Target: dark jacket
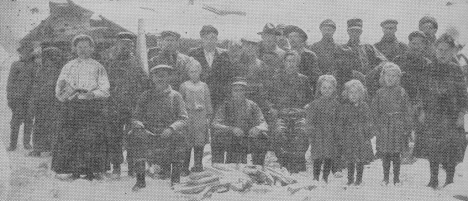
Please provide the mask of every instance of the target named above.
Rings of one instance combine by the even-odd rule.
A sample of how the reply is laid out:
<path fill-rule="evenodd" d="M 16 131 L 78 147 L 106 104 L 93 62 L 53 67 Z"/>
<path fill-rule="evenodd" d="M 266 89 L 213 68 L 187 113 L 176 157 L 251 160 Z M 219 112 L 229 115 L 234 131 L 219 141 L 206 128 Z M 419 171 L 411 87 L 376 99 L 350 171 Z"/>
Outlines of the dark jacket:
<path fill-rule="evenodd" d="M 337 153 L 338 140 L 337 131 L 338 113 L 339 103 L 335 97 L 327 98 L 322 96 L 315 100 L 311 103 L 305 106 L 306 116 L 306 130 L 309 140 L 311 148 L 311 158 L 315 160 L 316 159 L 327 158 L 335 158 Z"/>
<path fill-rule="evenodd" d="M 339 45 L 334 42 L 333 39 L 329 39 L 321 38 L 323 39 L 319 41 L 310 46 L 311 51 L 312 51 L 316 54 L 318 63 L 318 66 L 322 73 L 325 74 L 329 73 L 335 70 L 336 68 L 336 63 L 334 57 L 335 52 L 336 52 Z"/>
<path fill-rule="evenodd" d="M 343 103 L 340 107 L 338 115 L 338 127 L 339 141 L 343 148 L 343 157 L 345 161 L 354 163 L 359 162 L 367 162 L 372 161 L 374 157 L 371 142 L 372 135 L 371 131 L 371 127 L 370 110 L 368 105 L 364 102 L 363 102 L 356 106 L 348 101 L 348 102 Z"/>
<path fill-rule="evenodd" d="M 380 41 L 373 45 L 389 60 L 393 60 L 396 56 L 404 54 L 408 49 L 407 45 L 400 41 L 398 41 L 396 37 L 383 37 Z"/>
<path fill-rule="evenodd" d="M 309 50 L 304 48 L 304 51 L 300 54 L 301 58 L 300 62 L 298 66 L 299 68 L 299 72 L 304 75 L 308 78 L 307 88 L 313 88 L 313 90 L 307 90 L 306 93 L 306 99 L 309 101 L 313 100 L 313 96 L 315 92 L 315 87 L 319 76 L 323 74 L 319 67 L 318 63 L 318 59 L 315 53 Z"/>
<path fill-rule="evenodd" d="M 418 136 L 415 146 L 415 156 L 442 163 L 457 163 L 462 161 L 466 144 L 465 135 L 462 128 L 457 128 L 456 123 L 460 113 L 464 114 L 467 102 L 467 94 L 463 77 L 461 70 L 457 65 L 453 63 L 445 64 L 437 62 L 430 65 L 423 82 L 423 91 L 422 95 L 423 107 L 422 109 L 425 114 L 425 119 L 421 127 L 423 130 Z"/>
<path fill-rule="evenodd" d="M 358 57 L 361 63 L 360 68 L 358 71 L 366 75 L 369 71 L 373 69 L 383 61 L 387 61 L 387 60 L 384 55 L 377 50 L 373 45 L 361 43 L 353 43 L 351 41 L 347 42 L 349 43 L 342 45 L 346 47 L 343 48 L 351 48 L 351 49 Z"/>
<path fill-rule="evenodd" d="M 269 100 L 273 108 L 279 111 L 283 109 L 290 108 L 302 108 L 306 105 L 308 101 L 306 95 L 310 89 L 308 83 L 308 77 L 304 75 L 299 73 L 292 75 L 286 74 L 285 72 L 279 71 L 274 75 L 273 80 L 273 84 L 269 87 L 268 94 Z"/>
<path fill-rule="evenodd" d="M 28 61 L 17 61 L 12 63 L 9 74 L 7 84 L 7 99 L 9 107 L 14 107 L 16 103 L 20 103 L 29 102 L 32 96 L 33 82 L 35 78 L 36 66 L 35 61 L 32 60 Z"/>
<path fill-rule="evenodd" d="M 223 102 L 227 97 L 230 85 L 234 76 L 234 71 L 228 55 L 226 49 L 216 48 L 216 49 L 211 67 L 209 66 L 205 56 L 202 46 L 194 49 L 190 50 L 188 55 L 194 58 L 200 63 L 202 67 L 202 71 L 200 77 L 201 81 L 206 83 L 210 90 L 211 95 L 212 103 L 215 107 Z"/>

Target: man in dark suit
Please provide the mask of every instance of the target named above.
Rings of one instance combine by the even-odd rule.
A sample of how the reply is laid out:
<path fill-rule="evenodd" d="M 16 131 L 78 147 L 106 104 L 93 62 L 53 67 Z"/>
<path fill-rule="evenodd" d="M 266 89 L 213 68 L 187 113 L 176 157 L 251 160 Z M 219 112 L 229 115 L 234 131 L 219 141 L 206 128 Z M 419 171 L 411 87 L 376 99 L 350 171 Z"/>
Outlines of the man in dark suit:
<path fill-rule="evenodd" d="M 210 90 L 213 107 L 215 110 L 218 104 L 223 102 L 227 95 L 226 91 L 229 91 L 229 83 L 232 83 L 233 71 L 232 66 L 227 53 L 227 50 L 223 49 L 217 47 L 218 39 L 218 30 L 211 25 L 206 25 L 201 28 L 200 35 L 202 43 L 201 47 L 195 48 L 190 50 L 188 55 L 192 57 L 198 61 L 202 66 L 202 71 L 200 77 L 201 81 L 206 82 Z"/>

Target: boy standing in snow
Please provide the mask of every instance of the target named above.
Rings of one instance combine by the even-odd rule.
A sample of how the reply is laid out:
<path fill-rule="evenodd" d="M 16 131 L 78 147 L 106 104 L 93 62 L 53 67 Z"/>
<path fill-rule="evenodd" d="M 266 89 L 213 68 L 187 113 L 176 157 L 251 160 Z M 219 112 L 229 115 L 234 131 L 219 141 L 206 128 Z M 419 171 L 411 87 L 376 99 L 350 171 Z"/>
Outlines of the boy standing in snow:
<path fill-rule="evenodd" d="M 383 67 L 381 72 L 380 81 L 382 87 L 377 91 L 372 103 L 373 118 L 375 127 L 377 131 L 377 139 L 376 143 L 377 155 L 382 158 L 384 177 L 381 185 L 388 185 L 389 181 L 389 176 L 390 164 L 393 163 L 393 183 L 397 186 L 401 185 L 399 177 L 401 160 L 400 156 L 406 146 L 405 145 L 406 141 L 405 136 L 410 130 L 409 122 L 411 122 L 409 111 L 410 107 L 408 94 L 406 92 L 400 85 L 400 79 L 402 75 L 400 68 L 396 64 L 388 62 Z"/>

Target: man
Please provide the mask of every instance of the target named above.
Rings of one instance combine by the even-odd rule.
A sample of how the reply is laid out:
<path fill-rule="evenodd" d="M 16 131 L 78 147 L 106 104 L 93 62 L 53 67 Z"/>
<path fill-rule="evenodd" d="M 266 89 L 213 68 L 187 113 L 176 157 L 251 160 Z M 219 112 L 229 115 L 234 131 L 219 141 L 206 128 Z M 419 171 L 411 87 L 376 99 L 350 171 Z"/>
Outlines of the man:
<path fill-rule="evenodd" d="M 322 73 L 318 66 L 318 60 L 316 54 L 306 48 L 306 42 L 308 38 L 307 34 L 302 29 L 298 27 L 293 25 L 288 25 L 285 29 L 284 33 L 288 38 L 291 44 L 291 49 L 297 52 L 300 56 L 300 60 L 298 64 L 299 72 L 309 78 L 307 85 L 307 87 L 313 90 L 306 90 L 306 98 L 309 102 L 313 100 L 314 89 L 318 78 Z"/>
<path fill-rule="evenodd" d="M 178 90 L 180 85 L 185 81 L 189 79 L 187 72 L 187 66 L 189 62 L 193 61 L 193 58 L 179 52 L 180 34 L 176 32 L 172 31 L 163 31 L 161 34 L 161 42 L 160 40 L 161 47 L 161 51 L 154 57 L 149 59 L 148 64 L 150 66 L 154 66 L 162 64 L 168 65 L 173 67 L 173 71 L 172 76 L 170 83 L 174 90 Z"/>
<path fill-rule="evenodd" d="M 408 46 L 402 42 L 397 40 L 395 34 L 397 30 L 398 21 L 393 19 L 387 19 L 380 24 L 382 28 L 384 34 L 382 38 L 378 43 L 374 44 L 374 45 L 387 59 L 391 61 L 392 60 L 397 56 L 402 54 L 405 53 L 408 48 Z"/>
<path fill-rule="evenodd" d="M 32 148 L 30 144 L 33 121 L 33 116 L 29 114 L 29 110 L 31 98 L 33 83 L 34 77 L 35 79 L 36 64 L 34 60 L 33 47 L 31 43 L 22 43 L 20 48 L 17 50 L 20 56 L 20 60 L 13 62 L 12 66 L 11 66 L 7 84 L 7 97 L 8 105 L 12 112 L 12 118 L 10 122 L 10 146 L 6 149 L 9 151 L 14 151 L 17 146 L 17 142 L 19 131 L 21 124 L 24 124 L 23 145 L 25 149 L 30 149 Z"/>
<path fill-rule="evenodd" d="M 124 128 L 130 128 L 130 122 L 132 111 L 136 104 L 136 98 L 143 91 L 144 87 L 143 80 L 144 82 L 146 77 L 145 73 L 138 63 L 137 59 L 134 54 L 135 47 L 134 40 L 137 37 L 133 34 L 128 32 L 122 32 L 117 35 L 117 40 L 115 48 L 115 54 L 111 59 L 106 66 L 109 77 L 111 95 L 107 104 L 108 132 L 108 141 L 109 161 L 113 166 L 113 172 L 112 176 L 116 178 L 120 177 L 121 170 L 120 165 L 123 161 L 122 145 L 123 137 L 125 132 Z M 132 163 L 133 165 L 132 159 L 127 150 L 127 159 L 129 166 L 128 173 L 131 177 L 134 173 Z"/>
<path fill-rule="evenodd" d="M 323 74 L 327 74 L 334 71 L 336 69 L 336 65 L 334 61 L 334 54 L 337 48 L 339 48 L 338 44 L 334 42 L 333 36 L 336 30 L 336 25 L 331 19 L 327 19 L 320 23 L 320 30 L 322 34 L 322 39 L 314 44 L 309 48 L 317 55 L 318 62 L 318 66 Z"/>
<path fill-rule="evenodd" d="M 347 21 L 349 40 L 344 46 L 351 48 L 355 54 L 359 55 L 360 62 L 361 64 L 359 69 L 354 69 L 366 75 L 372 69 L 383 61 L 387 61 L 387 59 L 373 46 L 369 44 L 365 44 L 360 42 L 360 37 L 362 33 L 362 29 L 363 23 L 361 19 L 355 18 L 356 19 L 351 19 Z"/>
<path fill-rule="evenodd" d="M 245 90 L 247 86 L 247 82 L 242 78 L 237 78 L 231 85 L 231 99 L 225 101 L 218 109 L 212 124 L 213 128 L 213 135 L 219 136 L 217 139 L 222 141 L 217 143 L 221 147 L 212 147 L 216 150 L 221 149 L 227 149 L 226 163 L 247 163 L 247 155 L 250 151 L 252 155 L 253 165 L 264 165 L 264 161 L 267 149 L 268 141 L 266 133 L 268 126 L 259 107 L 258 107 L 256 103 L 246 98 L 245 94 Z M 223 163 L 223 161 L 216 161 L 216 163 Z"/>
<path fill-rule="evenodd" d="M 304 120 L 305 114 L 303 108 L 308 102 L 306 96 L 307 91 L 310 91 L 308 84 L 308 77 L 299 72 L 300 55 L 294 51 L 288 51 L 285 56 L 284 61 L 284 68 L 279 71 L 274 77 L 273 85 L 268 91 L 272 109 L 278 118 L 274 126 L 270 126 L 275 133 L 274 148 L 275 154 L 278 158 L 280 164 L 291 172 L 296 173 L 301 171 L 305 171 L 305 153 L 309 146 L 307 138 L 304 131 Z"/>
<path fill-rule="evenodd" d="M 434 44 L 437 38 L 436 35 L 438 28 L 438 24 L 435 18 L 431 16 L 425 16 L 420 19 L 419 24 L 419 31 L 421 31 L 426 35 L 429 45 L 425 53 L 425 56 L 433 62 L 437 61 L 436 60 L 435 51 L 435 44 Z"/>
<path fill-rule="evenodd" d="M 425 55 L 427 49 L 430 44 L 426 35 L 420 31 L 416 31 L 409 34 L 408 38 L 409 42 L 409 48 L 407 52 L 396 57 L 393 62 L 400 66 L 403 73 L 401 80 L 401 84 L 408 94 L 411 107 L 411 111 L 414 115 L 413 118 L 413 122 L 417 122 L 417 115 L 422 108 L 422 102 L 423 84 L 426 77 L 424 76 L 432 62 Z M 410 149 L 408 152 L 403 153 L 403 157 L 402 164 L 409 164 L 415 162 Z M 420 133 L 422 128 L 416 123 L 413 127 L 416 136 Z M 414 140 L 414 135 L 409 139 Z"/>
<path fill-rule="evenodd" d="M 276 28 L 280 33 L 280 34 L 277 38 L 277 43 L 280 48 L 285 51 L 292 49 L 289 41 L 287 37 L 284 33 L 286 26 L 285 24 L 278 24 L 276 27 Z"/>
<path fill-rule="evenodd" d="M 188 55 L 192 57 L 199 62 L 202 66 L 202 71 L 200 77 L 200 81 L 207 83 L 210 90 L 213 107 L 214 109 L 225 100 L 227 96 L 227 92 L 229 88 L 229 83 L 232 82 L 233 72 L 229 57 L 226 50 L 217 47 L 218 41 L 218 30 L 211 25 L 206 25 L 202 27 L 200 34 L 202 45 L 203 46 L 190 50 Z"/>
<path fill-rule="evenodd" d="M 170 74 L 174 71 L 172 67 L 167 65 L 158 65 L 150 69 L 150 75 L 154 84 L 152 89 L 145 91 L 139 96 L 132 120 L 133 129 L 129 137 L 129 145 L 134 161 L 136 177 L 136 183 L 132 189 L 133 191 L 137 191 L 142 188 L 146 187 L 145 176 L 145 163 L 147 160 L 149 164 L 157 164 L 161 167 L 160 178 L 165 179 L 171 177 L 171 182 L 176 183 L 180 182 L 180 170 L 186 147 L 186 142 L 182 131 L 185 127 L 188 116 L 182 96 L 170 86 Z"/>
<path fill-rule="evenodd" d="M 276 57 L 271 59 L 268 59 L 268 61 L 272 61 L 267 63 L 267 65 L 272 66 L 278 65 L 283 58 L 285 53 L 285 51 L 280 48 L 277 44 L 278 38 L 281 34 L 281 32 L 277 30 L 275 26 L 271 23 L 267 23 L 264 27 L 262 32 L 257 33 L 261 35 L 262 41 L 260 42 L 259 57 L 261 59 L 266 61 L 263 62 L 268 62 L 263 58 L 265 53 L 275 53 L 272 55 L 276 55 Z"/>

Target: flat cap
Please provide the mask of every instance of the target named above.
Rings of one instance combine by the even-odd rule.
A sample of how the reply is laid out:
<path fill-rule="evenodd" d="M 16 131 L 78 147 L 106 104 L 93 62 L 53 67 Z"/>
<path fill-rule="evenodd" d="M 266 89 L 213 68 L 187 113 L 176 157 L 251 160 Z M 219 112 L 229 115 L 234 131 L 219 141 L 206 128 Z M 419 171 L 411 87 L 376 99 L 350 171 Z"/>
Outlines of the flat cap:
<path fill-rule="evenodd" d="M 336 23 L 330 19 L 327 19 L 322 22 L 321 23 L 319 27 L 320 28 L 322 28 L 324 26 L 329 26 L 334 28 L 335 30 L 336 28 Z"/>
<path fill-rule="evenodd" d="M 154 73 L 158 71 L 156 70 L 166 70 L 171 71 L 174 69 L 171 66 L 163 64 L 159 64 L 161 65 L 157 65 L 153 67 L 149 70 L 149 73 Z"/>
<path fill-rule="evenodd" d="M 430 23 L 435 27 L 433 28 L 438 29 L 438 24 L 435 18 L 431 16 L 425 16 L 421 18 L 419 22 L 419 26 L 421 26 L 421 25 L 426 23 Z"/>
<path fill-rule="evenodd" d="M 394 19 L 386 19 L 388 20 L 383 20 L 385 21 L 381 22 L 380 26 L 382 27 L 387 24 L 393 24 L 397 25 L 398 23 L 398 21 Z"/>
<path fill-rule="evenodd" d="M 259 35 L 266 34 L 270 34 L 279 36 L 280 34 L 281 36 L 281 32 L 278 30 L 276 28 L 272 23 L 267 23 L 263 28 L 262 32 L 258 32 Z"/>
<path fill-rule="evenodd" d="M 347 25 L 348 29 L 362 29 L 363 23 L 362 19 L 356 18 L 352 19 L 350 19 L 347 21 Z"/>
<path fill-rule="evenodd" d="M 289 25 L 285 27 L 284 31 L 284 35 L 287 36 L 291 33 L 295 32 L 299 34 L 304 40 L 305 42 L 308 38 L 308 37 L 305 31 L 299 27 L 294 25 Z"/>
<path fill-rule="evenodd" d="M 137 36 L 131 32 L 120 32 L 117 34 L 117 38 L 120 39 L 128 39 L 133 40 L 137 38 Z"/>
<path fill-rule="evenodd" d="M 219 34 L 217 29 L 213 26 L 211 25 L 204 25 L 200 31 L 200 36 L 207 35 L 205 34 L 213 33 L 217 35 Z"/>
<path fill-rule="evenodd" d="M 72 45 L 75 46 L 76 46 L 76 42 L 82 40 L 86 40 L 90 41 L 91 44 L 89 44 L 94 46 L 95 42 L 94 44 L 94 41 L 91 36 L 84 34 L 80 34 L 76 36 L 72 39 Z"/>
<path fill-rule="evenodd" d="M 181 35 L 178 33 L 174 31 L 165 31 L 161 32 L 161 38 L 170 37 L 174 37 L 178 39 L 180 39 Z"/>
<path fill-rule="evenodd" d="M 243 77 L 236 77 L 232 80 L 234 80 L 231 84 L 231 86 L 238 85 L 240 85 L 247 86 L 247 82 L 245 78 Z"/>

